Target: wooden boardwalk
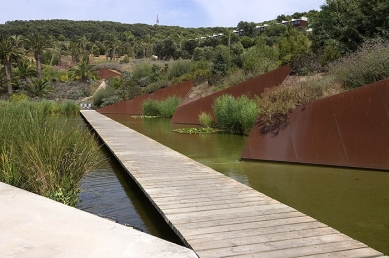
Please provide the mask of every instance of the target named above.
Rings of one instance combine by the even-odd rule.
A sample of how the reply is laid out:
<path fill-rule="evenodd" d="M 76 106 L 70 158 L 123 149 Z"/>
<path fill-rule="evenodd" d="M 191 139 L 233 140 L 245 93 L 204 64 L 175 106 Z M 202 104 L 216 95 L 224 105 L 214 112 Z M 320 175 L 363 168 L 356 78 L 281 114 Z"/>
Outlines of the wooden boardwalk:
<path fill-rule="evenodd" d="M 92 110 L 84 110 L 80 112 L 102 139 L 168 223 L 184 242 L 189 247 L 195 251 L 199 257 L 343 257 L 385 257 L 381 253 L 296 210 L 193 160 L 135 131 Z"/>

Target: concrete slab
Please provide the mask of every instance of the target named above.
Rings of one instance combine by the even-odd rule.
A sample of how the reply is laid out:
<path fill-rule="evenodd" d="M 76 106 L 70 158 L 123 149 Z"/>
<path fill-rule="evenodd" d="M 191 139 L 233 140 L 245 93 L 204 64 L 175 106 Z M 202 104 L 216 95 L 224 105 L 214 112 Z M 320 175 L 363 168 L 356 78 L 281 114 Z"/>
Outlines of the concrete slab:
<path fill-rule="evenodd" d="M 118 258 L 125 257 L 198 257 L 192 250 L 166 241 L 128 227 L 121 225 L 43 197 L 0 182 L 0 257 L 13 258 L 36 258 L 54 257 L 58 258 L 79 257 L 91 257 L 95 258 L 102 257 L 114 257 Z"/>

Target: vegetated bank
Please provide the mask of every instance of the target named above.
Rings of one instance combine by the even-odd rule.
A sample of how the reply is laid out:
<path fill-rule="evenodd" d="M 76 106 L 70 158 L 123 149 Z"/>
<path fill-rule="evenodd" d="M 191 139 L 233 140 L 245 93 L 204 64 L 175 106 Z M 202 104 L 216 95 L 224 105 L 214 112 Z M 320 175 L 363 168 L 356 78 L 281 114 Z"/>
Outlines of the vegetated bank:
<path fill-rule="evenodd" d="M 97 168 L 104 159 L 100 151 L 95 137 L 93 137 L 88 129 L 77 121 L 66 116 L 78 114 L 79 105 L 67 100 L 61 104 L 51 101 L 32 102 L 28 101 L 11 102 L 0 101 L 0 181 L 41 195 L 74 207 L 78 201 L 78 195 L 80 191 L 79 184 L 80 180 L 87 172 Z"/>

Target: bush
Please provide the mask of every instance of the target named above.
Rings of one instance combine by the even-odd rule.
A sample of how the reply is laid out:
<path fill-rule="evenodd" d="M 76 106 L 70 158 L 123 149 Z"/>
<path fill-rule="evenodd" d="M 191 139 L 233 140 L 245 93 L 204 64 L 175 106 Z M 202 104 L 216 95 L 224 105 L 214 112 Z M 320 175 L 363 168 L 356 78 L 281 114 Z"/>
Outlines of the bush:
<path fill-rule="evenodd" d="M 61 114 L 65 114 L 69 115 L 70 114 L 76 114 L 80 111 L 80 107 L 74 101 L 68 100 L 64 100 L 59 106 L 59 111 Z"/>
<path fill-rule="evenodd" d="M 160 115 L 158 106 L 158 102 L 154 100 L 150 99 L 147 100 L 142 103 L 142 105 L 143 115 L 148 116 L 158 116 Z"/>
<path fill-rule="evenodd" d="M 252 77 L 263 74 L 274 69 L 278 67 L 278 51 L 273 48 L 268 46 L 263 42 L 259 42 L 257 45 L 248 49 L 241 55 L 242 63 L 242 68 L 246 74 L 252 74 Z"/>
<path fill-rule="evenodd" d="M 213 126 L 214 122 L 213 117 L 210 115 L 204 112 L 203 112 L 199 115 L 199 119 L 200 123 L 203 127 L 210 128 Z"/>
<path fill-rule="evenodd" d="M 384 42 L 380 40 L 377 40 L 372 42 L 366 43 L 357 51 L 334 62 L 329 65 L 329 73 L 335 76 L 336 80 L 349 88 L 355 88 L 381 80 L 389 77 L 389 41 Z"/>
<path fill-rule="evenodd" d="M 160 101 L 159 102 L 158 106 L 159 112 L 161 117 L 172 117 L 179 104 L 181 103 L 181 98 L 175 97 L 168 97 L 167 99 Z"/>
<path fill-rule="evenodd" d="M 103 104 L 104 100 L 114 95 L 115 93 L 115 88 L 112 87 L 108 85 L 106 87 L 95 92 L 95 93 L 93 96 L 93 102 L 94 106 L 99 107 Z"/>
<path fill-rule="evenodd" d="M 235 99 L 232 95 L 223 95 L 215 99 L 213 106 L 214 113 L 217 119 L 217 124 L 219 128 L 230 133 L 243 134 L 248 134 L 251 130 L 257 118 L 258 114 L 258 106 L 256 101 L 248 99 L 248 96 L 242 96 Z"/>
<path fill-rule="evenodd" d="M 13 93 L 10 98 L 11 102 L 17 102 L 25 100 L 28 100 L 28 96 L 22 93 Z"/>
<path fill-rule="evenodd" d="M 259 103 L 260 113 L 260 119 L 263 124 L 263 126 L 268 128 L 273 127 L 276 129 L 282 128 L 286 121 L 290 112 L 291 112 L 297 107 L 313 101 L 319 98 L 335 94 L 343 91 L 343 89 L 339 83 L 336 83 L 334 78 L 330 76 L 319 78 L 315 78 L 310 80 L 298 82 L 292 85 L 288 86 L 283 85 L 278 87 L 271 88 L 267 88 L 261 96 Z"/>
<path fill-rule="evenodd" d="M 167 73 L 167 76 L 169 80 L 171 80 L 176 77 L 180 77 L 182 75 L 190 72 L 191 66 L 191 61 L 189 60 L 181 60 L 181 59 L 174 62 L 170 65 L 169 66 Z"/>
<path fill-rule="evenodd" d="M 169 81 L 160 80 L 149 84 L 145 89 L 146 92 L 150 94 L 160 89 L 162 89 L 167 87 L 171 84 L 170 83 Z"/>
<path fill-rule="evenodd" d="M 181 103 L 181 99 L 177 97 L 168 97 L 167 99 L 163 100 L 155 100 L 149 99 L 142 103 L 143 115 L 150 116 L 171 117 L 172 117 L 179 104 Z"/>
<path fill-rule="evenodd" d="M 101 107 L 103 107 L 114 104 L 123 100 L 123 99 L 118 96 L 115 95 L 107 98 L 105 98 L 103 100 L 103 104 L 102 102 Z"/>

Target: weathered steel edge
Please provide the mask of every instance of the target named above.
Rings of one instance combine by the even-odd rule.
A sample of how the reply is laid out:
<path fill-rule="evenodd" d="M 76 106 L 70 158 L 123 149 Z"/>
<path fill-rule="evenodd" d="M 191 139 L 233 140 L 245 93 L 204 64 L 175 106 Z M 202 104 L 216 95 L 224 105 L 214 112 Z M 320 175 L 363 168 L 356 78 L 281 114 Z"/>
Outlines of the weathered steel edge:
<path fill-rule="evenodd" d="M 126 171 L 139 187 L 145 195 L 150 201 L 157 210 L 162 216 L 168 224 L 178 236 L 185 245 L 187 247 L 193 249 L 180 232 L 170 221 L 164 213 L 149 195 L 138 181 L 127 168 L 117 156 L 113 151 L 111 148 L 100 135 L 99 133 L 84 115 L 83 113 L 86 112 L 92 112 L 87 110 L 83 110 L 79 112 L 83 118 L 98 136 L 100 140 L 104 142 L 104 143 L 117 160 Z M 123 125 L 103 115 L 104 117 L 121 126 L 123 126 Z M 127 130 L 133 131 L 133 130 L 127 127 L 125 127 L 129 129 Z M 145 136 L 143 136 L 147 138 L 149 137 Z"/>

